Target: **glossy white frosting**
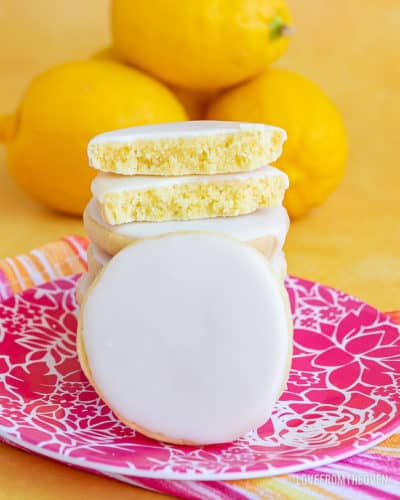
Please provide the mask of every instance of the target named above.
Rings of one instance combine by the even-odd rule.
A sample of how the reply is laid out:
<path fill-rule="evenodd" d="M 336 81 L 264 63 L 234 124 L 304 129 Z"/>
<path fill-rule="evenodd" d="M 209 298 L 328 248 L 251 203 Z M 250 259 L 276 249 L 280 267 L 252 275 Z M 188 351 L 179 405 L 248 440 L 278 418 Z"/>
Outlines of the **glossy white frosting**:
<path fill-rule="evenodd" d="M 216 232 L 237 238 L 243 241 L 247 241 L 254 240 L 269 235 L 276 236 L 278 243 L 278 247 L 282 249 L 289 227 L 289 218 L 286 209 L 282 206 L 270 208 L 264 208 L 249 214 L 232 217 L 222 217 L 182 221 L 146 222 L 135 222 L 117 225 L 111 225 L 106 223 L 102 217 L 96 200 L 92 199 L 89 203 L 86 209 L 90 217 L 100 225 L 112 233 L 129 237 L 133 239 L 162 235 L 167 233 L 187 231 L 195 231 Z"/>
<path fill-rule="evenodd" d="M 88 293 L 81 317 L 83 340 L 90 370 L 95 386 L 106 402 L 126 421 L 133 422 L 153 433 L 160 433 L 170 438 L 200 443 L 212 443 L 230 441 L 263 424 L 269 417 L 285 379 L 291 348 L 291 336 L 282 288 L 260 253 L 250 247 L 230 238 L 199 233 L 193 234 L 172 234 L 160 238 L 144 240 L 125 248 L 112 258 L 100 278 Z"/>
<path fill-rule="evenodd" d="M 274 130 L 280 130 L 286 140 L 286 132 L 282 129 L 268 125 L 254 123 L 204 120 L 197 121 L 187 121 L 140 126 L 116 130 L 103 133 L 96 136 L 89 142 L 88 149 L 90 152 L 90 146 L 94 144 L 101 144 L 109 142 L 132 143 L 137 140 L 145 140 L 169 138 L 186 137 L 212 136 L 218 134 L 231 134 L 237 132 L 249 130 L 259 130 L 267 132 Z"/>
<path fill-rule="evenodd" d="M 286 188 L 289 184 L 288 178 L 285 173 L 271 166 L 265 166 L 252 171 L 228 174 L 208 175 L 178 176 L 174 177 L 164 176 L 147 176 L 141 175 L 127 176 L 102 172 L 97 175 L 92 182 L 91 189 L 93 196 L 101 203 L 106 195 L 111 192 L 143 190 L 154 189 L 178 185 L 205 183 L 211 183 L 231 181 L 244 181 L 244 180 L 278 176 L 285 178 Z"/>

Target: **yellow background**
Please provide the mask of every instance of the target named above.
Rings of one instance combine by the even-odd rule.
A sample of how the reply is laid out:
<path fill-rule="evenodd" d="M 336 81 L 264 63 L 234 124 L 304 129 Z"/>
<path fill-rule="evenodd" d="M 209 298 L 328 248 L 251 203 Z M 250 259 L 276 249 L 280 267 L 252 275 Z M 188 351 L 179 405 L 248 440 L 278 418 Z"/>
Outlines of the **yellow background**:
<path fill-rule="evenodd" d="M 349 135 L 350 153 L 346 177 L 340 187 L 323 206 L 304 219 L 292 224 L 286 247 L 290 272 L 343 289 L 384 310 L 400 308 L 400 155 L 400 85 L 399 57 L 400 47 L 400 2 L 396 0 L 336 0 L 332 2 L 317 0 L 290 0 L 295 19 L 296 31 L 288 52 L 278 64 L 300 72 L 316 81 L 332 97 L 344 116 Z M 85 57 L 109 42 L 107 2 L 103 0 L 36 0 L 0 0 L 0 113 L 13 111 L 23 91 L 32 76 L 55 63 Z M 119 499 L 154 497 L 153 495 L 113 481 L 98 478 L 16 450 L 0 444 L 0 499 L 107 499 L 116 494 Z M 21 252 L 69 233 L 83 234 L 81 221 L 51 213 L 26 197 L 7 177 L 4 165 L 4 153 L 0 148 L 0 257 Z"/>

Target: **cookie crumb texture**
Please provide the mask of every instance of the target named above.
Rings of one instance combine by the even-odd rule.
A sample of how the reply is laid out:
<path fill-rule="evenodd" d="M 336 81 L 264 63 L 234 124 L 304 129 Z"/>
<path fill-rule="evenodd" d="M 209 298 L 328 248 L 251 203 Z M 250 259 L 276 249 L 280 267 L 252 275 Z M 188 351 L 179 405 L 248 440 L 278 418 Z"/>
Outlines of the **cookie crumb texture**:
<path fill-rule="evenodd" d="M 94 142 L 89 145 L 88 152 L 91 166 L 101 171 L 126 175 L 138 174 L 151 175 L 164 175 L 213 174 L 255 170 L 261 166 L 274 162 L 281 155 L 285 134 L 281 129 L 272 128 L 248 130 L 232 133 L 193 137 L 161 138 L 154 140 L 135 140 L 131 142 Z"/>
<path fill-rule="evenodd" d="M 183 184 L 144 190 L 122 191 L 110 192 L 104 195 L 101 209 L 104 220 L 110 224 L 117 224 L 139 221 L 187 220 L 225 216 L 235 216 L 250 213 L 260 208 L 279 206 L 282 202 L 285 190 L 287 186 L 285 177 L 277 176 L 270 176 L 261 178 L 250 178 L 239 182 L 235 181 L 204 183 Z"/>

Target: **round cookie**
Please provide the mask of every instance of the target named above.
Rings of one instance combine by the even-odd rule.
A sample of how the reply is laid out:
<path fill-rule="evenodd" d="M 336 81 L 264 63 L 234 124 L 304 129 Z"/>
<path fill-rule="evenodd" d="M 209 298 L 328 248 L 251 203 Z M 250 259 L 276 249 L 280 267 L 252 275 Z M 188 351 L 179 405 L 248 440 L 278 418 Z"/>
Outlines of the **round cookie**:
<path fill-rule="evenodd" d="M 263 124 L 226 121 L 213 121 L 201 120 L 140 126 L 103 133 L 93 138 L 88 145 L 88 157 L 90 166 L 102 171 L 128 175 L 152 175 L 173 176 L 227 173 L 252 170 L 274 162 L 281 155 L 283 143 L 286 139 L 286 132 L 279 128 Z"/>
<path fill-rule="evenodd" d="M 125 248 L 110 260 L 86 293 L 80 312 L 77 341 L 79 358 L 84 371 L 100 396 L 127 425 L 153 438 L 180 444 L 207 444 L 230 441 L 259 426 L 267 420 L 287 378 L 292 350 L 292 335 L 290 314 L 285 290 L 260 253 L 234 239 L 208 233 L 176 233 L 160 237 L 141 240 Z"/>
<path fill-rule="evenodd" d="M 174 232 L 187 231 L 205 231 L 216 232 L 231 236 L 249 244 L 263 253 L 269 259 L 276 249 L 282 249 L 289 226 L 289 220 L 286 210 L 281 206 L 259 210 L 251 214 L 234 217 L 226 217 L 207 219 L 201 219 L 189 221 L 147 222 L 136 222 L 112 226 L 103 220 L 99 208 L 95 199 L 91 199 L 84 212 L 83 218 L 86 231 L 90 239 L 99 247 L 112 256 L 129 244 L 139 239 L 161 235 Z"/>

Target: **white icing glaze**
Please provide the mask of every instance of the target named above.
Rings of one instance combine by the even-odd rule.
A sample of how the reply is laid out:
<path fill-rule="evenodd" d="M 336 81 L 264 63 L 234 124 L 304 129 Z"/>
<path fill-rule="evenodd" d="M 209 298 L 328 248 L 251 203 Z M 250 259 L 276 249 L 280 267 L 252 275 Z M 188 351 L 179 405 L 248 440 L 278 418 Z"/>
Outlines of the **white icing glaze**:
<path fill-rule="evenodd" d="M 88 148 L 89 152 L 91 144 L 100 144 L 109 142 L 132 143 L 138 140 L 147 140 L 168 138 L 185 137 L 213 136 L 217 134 L 231 134 L 245 130 L 261 130 L 265 131 L 280 130 L 285 140 L 286 138 L 286 132 L 282 129 L 268 125 L 253 123 L 203 120 L 197 121 L 187 121 L 159 124 L 140 126 L 106 132 L 95 136 L 89 143 Z"/>
<path fill-rule="evenodd" d="M 100 202 L 102 202 L 106 194 L 111 192 L 141 190 L 154 189 L 170 186 L 187 184 L 210 183 L 232 181 L 243 181 L 249 179 L 263 178 L 273 176 L 280 176 L 286 179 L 286 189 L 289 184 L 288 178 L 285 173 L 271 166 L 265 166 L 256 170 L 244 172 L 226 174 L 208 175 L 178 176 L 174 177 L 162 176 L 147 176 L 141 175 L 127 176 L 102 172 L 97 175 L 92 182 L 91 189 L 93 196 Z"/>
<path fill-rule="evenodd" d="M 260 253 L 250 247 L 232 239 L 204 233 L 186 233 L 145 240 L 125 248 L 112 258 L 100 278 L 90 290 L 81 317 L 83 340 L 93 381 L 105 401 L 125 420 L 136 424 L 154 433 L 160 433 L 170 438 L 200 443 L 211 443 L 229 441 L 264 423 L 269 416 L 285 379 L 291 348 L 290 330 L 281 287 Z"/>
<path fill-rule="evenodd" d="M 105 222 L 102 217 L 97 203 L 95 199 L 91 199 L 86 209 L 90 217 L 100 225 L 112 233 L 129 237 L 133 239 L 162 235 L 166 233 L 188 231 L 197 231 L 216 232 L 231 236 L 244 241 L 254 240 L 266 236 L 271 235 L 276 237 L 278 241 L 278 248 L 282 248 L 289 228 L 289 218 L 286 210 L 283 206 L 261 209 L 249 214 L 233 217 L 219 217 L 215 218 L 180 221 L 148 222 L 135 222 L 117 225 L 111 225 Z"/>

